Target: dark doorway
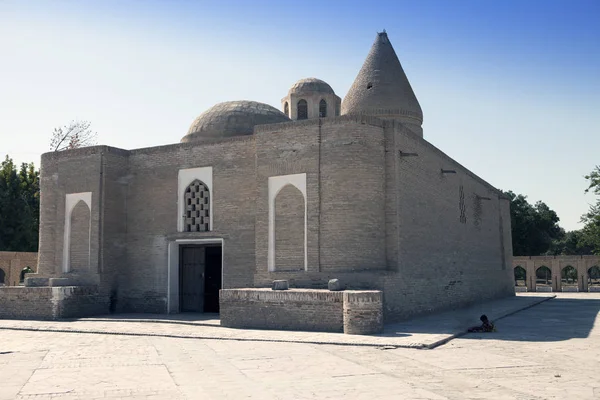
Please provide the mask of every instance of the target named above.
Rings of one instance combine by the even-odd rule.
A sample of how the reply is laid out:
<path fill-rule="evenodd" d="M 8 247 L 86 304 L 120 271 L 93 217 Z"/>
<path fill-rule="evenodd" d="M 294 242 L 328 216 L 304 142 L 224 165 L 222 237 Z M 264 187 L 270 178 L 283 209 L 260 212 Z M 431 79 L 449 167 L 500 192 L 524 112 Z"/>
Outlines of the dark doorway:
<path fill-rule="evenodd" d="M 211 313 L 219 313 L 219 291 L 222 287 L 222 249 L 220 246 L 206 247 L 206 264 L 204 300 L 204 312 Z"/>
<path fill-rule="evenodd" d="M 191 246 L 180 246 L 180 272 L 179 276 L 180 298 L 180 312 L 209 312 L 214 313 L 219 312 L 219 292 L 222 282 L 222 248 L 219 246 L 189 245 Z"/>

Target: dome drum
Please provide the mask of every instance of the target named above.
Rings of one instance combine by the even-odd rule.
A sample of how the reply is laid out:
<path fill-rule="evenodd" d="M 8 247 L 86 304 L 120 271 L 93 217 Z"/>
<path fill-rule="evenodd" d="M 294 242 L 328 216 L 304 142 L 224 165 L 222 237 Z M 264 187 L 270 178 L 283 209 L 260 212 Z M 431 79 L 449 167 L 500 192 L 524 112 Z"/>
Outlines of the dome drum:
<path fill-rule="evenodd" d="M 298 120 L 320 118 L 339 116 L 341 107 L 341 99 L 326 82 L 315 78 L 305 78 L 295 83 L 289 91 L 287 96 L 282 99 L 282 109 L 288 118 L 294 120 Z"/>

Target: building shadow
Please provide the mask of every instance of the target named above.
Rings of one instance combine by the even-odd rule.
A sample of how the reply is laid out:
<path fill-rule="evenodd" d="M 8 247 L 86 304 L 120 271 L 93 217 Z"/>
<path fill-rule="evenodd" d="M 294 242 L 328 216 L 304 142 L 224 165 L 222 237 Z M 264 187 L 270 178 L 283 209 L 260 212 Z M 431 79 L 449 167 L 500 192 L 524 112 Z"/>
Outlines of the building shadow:
<path fill-rule="evenodd" d="M 542 342 L 562 341 L 577 338 L 588 338 L 600 311 L 600 299 L 581 299 L 555 298 L 531 308 L 494 321 L 496 332 L 486 333 L 467 333 L 460 337 L 463 339 L 521 341 Z"/>

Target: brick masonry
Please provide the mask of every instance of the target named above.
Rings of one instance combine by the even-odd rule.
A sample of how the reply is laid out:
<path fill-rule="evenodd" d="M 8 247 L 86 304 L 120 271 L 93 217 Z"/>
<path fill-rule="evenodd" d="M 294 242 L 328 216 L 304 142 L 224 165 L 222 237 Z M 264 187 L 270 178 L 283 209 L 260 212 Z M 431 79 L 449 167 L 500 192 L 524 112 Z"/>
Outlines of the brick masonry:
<path fill-rule="evenodd" d="M 2 283 L 6 286 L 18 286 L 20 282 L 20 274 L 24 268 L 29 267 L 34 271 L 37 271 L 38 253 L 34 252 L 12 252 L 0 251 L 0 270 L 4 277 L 4 282 Z"/>
<path fill-rule="evenodd" d="M 98 288 L 91 286 L 87 287 L 83 286 L 75 287 L 70 286 L 56 287 L 5 287 L 0 290 L 0 318 L 9 319 L 54 319 L 76 317 L 87 315 L 105 314 L 108 308 L 108 299 L 100 295 Z"/>
<path fill-rule="evenodd" d="M 258 126 L 253 135 L 206 143 L 186 143 L 129 151 L 102 146 L 44 155 L 42 163 L 42 210 L 39 277 L 61 276 L 65 193 L 92 192 L 91 231 L 73 230 L 75 244 L 91 239 L 89 274 L 96 274 L 103 295 L 112 297 L 116 311 L 166 313 L 168 304 L 168 246 L 176 240 L 210 238 L 223 240 L 223 288 L 270 287 L 273 279 L 287 279 L 296 288 L 326 288 L 328 279 L 339 278 L 352 290 L 383 290 L 385 319 L 389 321 L 514 294 L 512 279 L 510 225 L 508 202 L 501 193 L 399 123 L 365 116 L 345 116 Z M 211 166 L 213 171 L 213 230 L 209 232 L 177 232 L 177 178 L 179 169 Z M 267 268 L 268 236 L 268 177 L 275 176 L 306 173 L 307 199 L 307 272 L 296 266 L 301 250 L 303 197 L 291 186 L 282 190 L 276 200 L 276 240 L 281 252 L 275 255 L 282 268 L 270 273 Z"/>
<path fill-rule="evenodd" d="M 379 333 L 383 330 L 382 293 L 377 291 L 341 291 L 333 292 L 325 290 L 298 289 L 284 290 L 257 289 L 227 289 L 221 291 L 220 297 L 221 309 L 221 325 L 226 327 L 310 331 L 341 332 L 356 334 Z"/>

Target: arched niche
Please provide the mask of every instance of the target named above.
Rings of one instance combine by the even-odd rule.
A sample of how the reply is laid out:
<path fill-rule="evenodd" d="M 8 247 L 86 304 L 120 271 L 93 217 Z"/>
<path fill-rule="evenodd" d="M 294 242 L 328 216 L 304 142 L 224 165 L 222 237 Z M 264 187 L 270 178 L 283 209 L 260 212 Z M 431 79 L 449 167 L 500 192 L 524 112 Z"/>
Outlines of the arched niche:
<path fill-rule="evenodd" d="M 300 174 L 274 176 L 268 178 L 268 206 L 269 210 L 268 233 L 268 271 L 277 271 L 275 252 L 275 227 L 276 223 L 275 212 L 275 200 L 283 188 L 290 185 L 296 188 L 302 195 L 304 202 L 304 212 L 303 241 L 304 239 L 303 269 L 307 271 L 307 205 L 306 182 L 306 173 Z"/>
<path fill-rule="evenodd" d="M 209 213 L 208 220 L 208 231 L 213 231 L 214 212 L 215 214 L 214 203 L 213 174 L 212 167 L 198 167 L 200 168 L 181 169 L 178 173 L 177 225 L 177 232 L 185 232 L 187 227 L 187 202 L 186 197 L 187 189 L 196 181 L 201 182 L 205 187 L 209 195 L 208 206 Z"/>
<path fill-rule="evenodd" d="M 78 241 L 78 245 L 84 246 L 80 243 L 87 243 L 87 265 L 89 268 L 90 260 L 90 247 L 92 200 L 92 192 L 66 194 L 65 209 L 64 235 L 63 242 L 63 272 L 67 272 L 71 271 L 71 246 L 72 242 Z M 77 224 L 75 235 L 77 236 L 72 235 L 73 224 L 73 211 L 77 208 L 75 216 Z M 85 226 L 87 226 L 87 236 L 84 232 Z M 87 217 L 87 221 L 85 221 L 85 214 Z"/>
<path fill-rule="evenodd" d="M 526 286 L 527 278 L 526 269 L 519 265 L 514 268 L 514 272 L 515 286 Z"/>
<path fill-rule="evenodd" d="M 274 210 L 275 218 L 274 225 L 275 237 L 274 241 L 275 261 L 275 266 L 277 271 L 295 271 L 304 269 L 304 239 L 305 201 L 303 193 L 294 185 L 288 184 L 281 188 L 275 198 Z"/>

